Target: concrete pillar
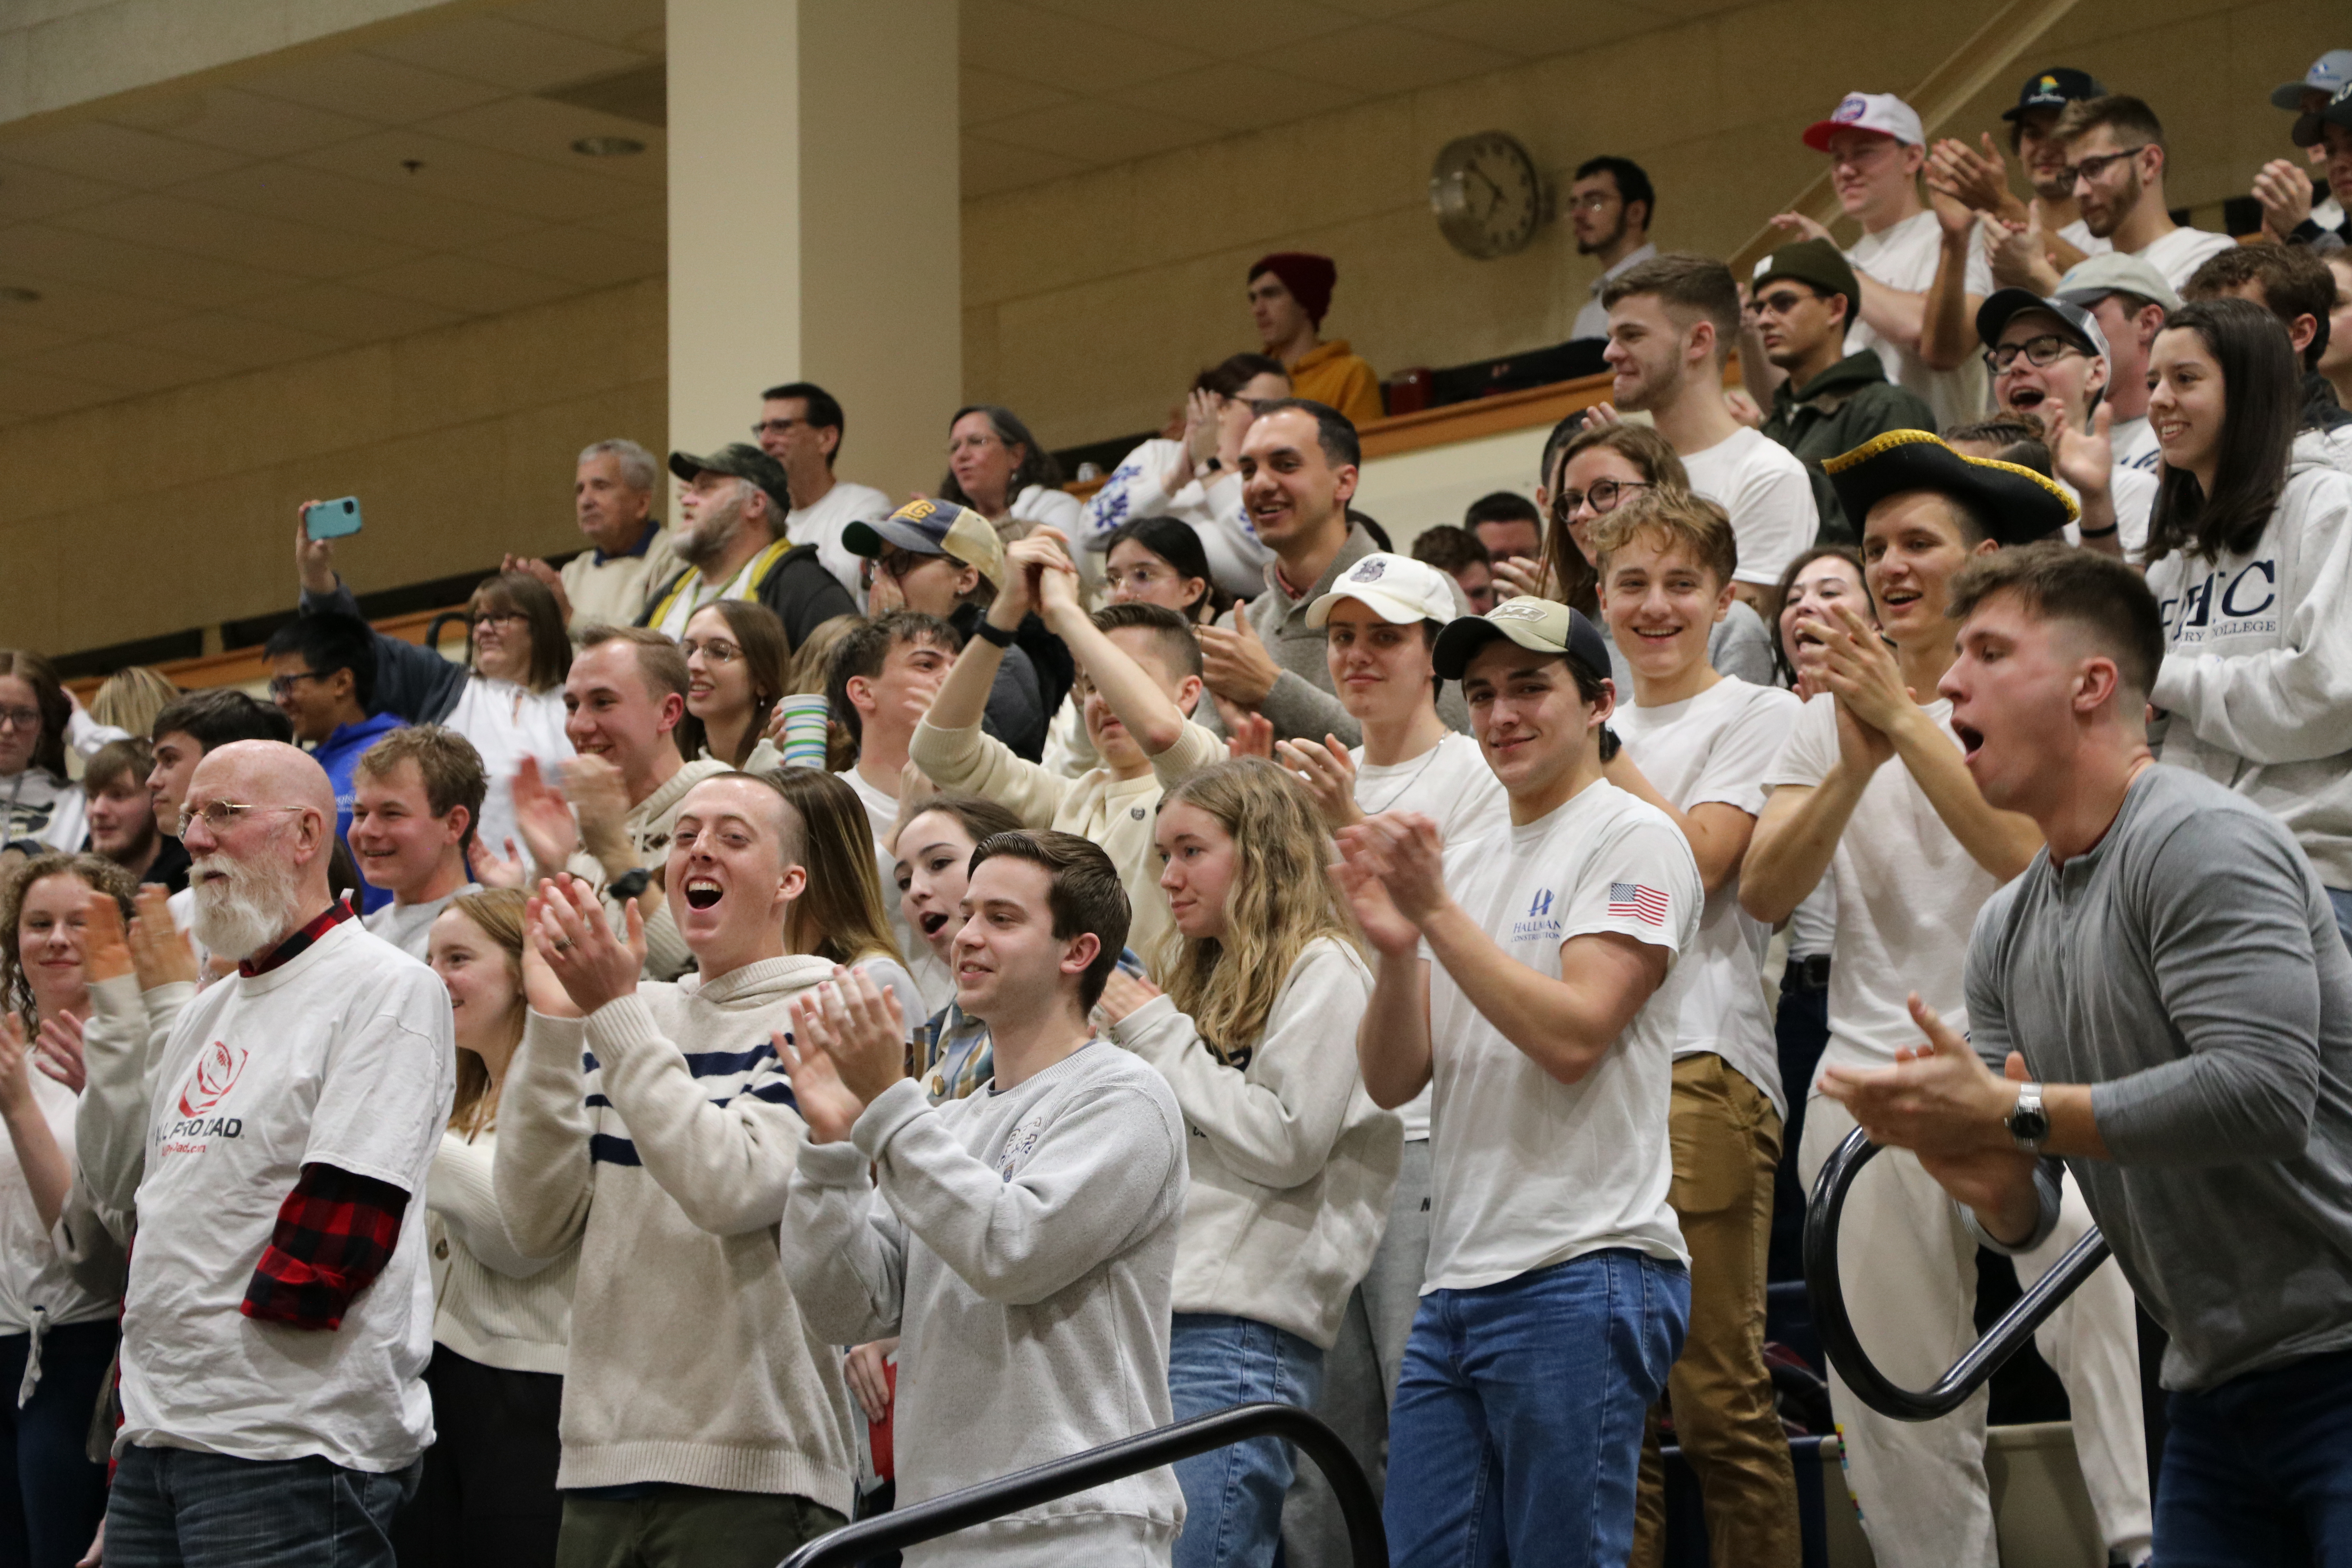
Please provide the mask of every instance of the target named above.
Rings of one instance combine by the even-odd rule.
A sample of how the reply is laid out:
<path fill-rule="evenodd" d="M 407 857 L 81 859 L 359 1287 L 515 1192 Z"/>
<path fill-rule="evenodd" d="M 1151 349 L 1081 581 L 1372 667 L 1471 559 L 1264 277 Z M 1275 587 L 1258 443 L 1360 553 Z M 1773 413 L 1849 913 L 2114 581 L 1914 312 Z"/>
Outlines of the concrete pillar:
<path fill-rule="evenodd" d="M 961 395 L 957 4 L 950 0 L 667 0 L 669 434 L 673 448 L 700 451 L 747 437 L 762 387 L 800 378 L 821 384 L 844 405 L 847 427 L 836 473 L 897 496 L 934 488 L 943 468 L 947 426 Z"/>

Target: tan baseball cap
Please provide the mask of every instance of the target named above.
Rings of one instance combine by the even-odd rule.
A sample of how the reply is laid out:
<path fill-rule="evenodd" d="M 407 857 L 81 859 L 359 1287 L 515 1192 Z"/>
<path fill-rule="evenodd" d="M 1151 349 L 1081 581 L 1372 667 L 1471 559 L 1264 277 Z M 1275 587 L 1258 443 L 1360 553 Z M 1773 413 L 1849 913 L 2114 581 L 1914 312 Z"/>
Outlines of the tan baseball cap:
<path fill-rule="evenodd" d="M 1507 600 L 1482 616 L 1464 616 L 1452 621 L 1439 635 L 1432 655 L 1434 670 L 1441 679 L 1459 680 L 1476 653 L 1499 636 L 1530 650 L 1570 657 L 1597 679 L 1609 679 L 1612 668 L 1606 640 L 1588 618 L 1564 604 L 1522 595 Z"/>
<path fill-rule="evenodd" d="M 1003 542 L 992 522 L 973 510 L 945 501 L 924 498 L 908 503 L 877 522 L 853 521 L 844 526 L 843 545 L 853 553 L 877 558 L 888 545 L 916 553 L 950 556 L 977 568 L 987 580 L 1001 589 L 1005 580 L 1006 565 Z"/>

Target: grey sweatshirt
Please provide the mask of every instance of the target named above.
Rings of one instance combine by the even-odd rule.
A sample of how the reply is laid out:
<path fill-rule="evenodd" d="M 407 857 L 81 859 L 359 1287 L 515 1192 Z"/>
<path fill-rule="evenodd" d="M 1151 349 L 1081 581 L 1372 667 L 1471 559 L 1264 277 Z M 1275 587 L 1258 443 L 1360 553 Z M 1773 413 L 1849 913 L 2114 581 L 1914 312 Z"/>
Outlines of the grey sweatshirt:
<path fill-rule="evenodd" d="M 1290 968 L 1258 1038 L 1227 1062 L 1209 1049 L 1191 1019 L 1166 996 L 1156 997 L 1112 1027 L 1112 1037 L 1168 1078 L 1188 1124 L 1190 1176 L 1172 1303 L 1177 1311 L 1231 1314 L 1273 1324 L 1328 1351 L 1337 1337 L 1350 1293 L 1365 1274 L 1381 1235 L 1402 1157 L 1402 1122 L 1373 1104 L 1362 1086 L 1353 1042 L 1373 986 L 1370 973 L 1356 951 L 1327 936 L 1310 943 Z"/>
<path fill-rule="evenodd" d="M 501 1093 L 494 1162 L 495 1197 L 514 1252 L 543 1258 L 580 1247 L 562 1415 L 562 1489 L 663 1482 L 730 1491 L 799 1495 L 847 1514 L 853 1500 L 851 1414 L 838 1353 L 809 1330 L 779 1267 L 777 1234 L 791 1172 L 804 1132 L 770 1034 L 788 1027 L 789 1001 L 832 974 L 826 960 L 788 956 L 751 963 L 716 978 L 642 984 L 583 1021 L 531 1014 Z"/>
<path fill-rule="evenodd" d="M 1377 552 L 1378 544 L 1360 524 L 1351 524 L 1345 542 L 1318 582 L 1295 600 L 1282 590 L 1277 563 L 1265 566 L 1265 591 L 1232 613 L 1249 615 L 1253 627 L 1281 671 L 1273 689 L 1258 708 L 1272 724 L 1276 740 L 1302 737 L 1320 742 L 1329 734 L 1349 748 L 1362 743 L 1361 728 L 1333 692 L 1326 653 L 1324 629 L 1307 625 L 1307 613 L 1316 599 L 1331 591 L 1342 574 L 1365 555 Z M 1467 731 L 1470 719 L 1457 683 L 1447 683 L 1437 702 L 1437 712 L 1452 729 Z M 1458 616 L 1470 613 L 1467 599 L 1449 579 Z"/>
<path fill-rule="evenodd" d="M 2161 733 L 2159 756 L 2233 789 L 2286 821 L 2328 888 L 2352 889 L 2352 477 L 2298 456 L 2269 523 L 2251 552 L 2208 560 L 2174 552 L 2148 565 L 2146 577 L 2161 607 L 2168 647 L 2150 701 L 2170 716 Z"/>
<path fill-rule="evenodd" d="M 845 1344 L 901 1333 L 895 1436 L 900 1507 L 1169 1424 L 1170 1296 L 1187 1182 L 1184 1130 L 1175 1098 L 1159 1073 L 1107 1042 L 1096 1041 L 1013 1088 L 930 1106 L 918 1082 L 905 1079 L 877 1098 L 855 1124 L 850 1142 L 802 1147 L 782 1232 L 784 1268 L 814 1331 Z M 1172 1473 L 1163 1468 L 1118 1480 L 907 1552 L 907 1563 L 1165 1564 L 1184 1510 Z"/>
<path fill-rule="evenodd" d="M 2242 1373 L 2352 1345 L 2352 963 L 2325 891 L 2283 824 L 2221 784 L 2161 763 L 2143 770 L 2102 842 L 2054 869 L 2045 850 L 1979 910 L 1965 977 L 1973 1046 L 1996 1068 L 2014 1047 L 2038 1080 L 2093 1085 L 2093 1115 L 2113 1160 L 2066 1160 L 2138 1299 L 2172 1338 L 2161 1375 L 2167 1388 L 2201 1390 Z M 2056 1184 L 2044 1169 L 2042 1237 L 2055 1219 Z"/>

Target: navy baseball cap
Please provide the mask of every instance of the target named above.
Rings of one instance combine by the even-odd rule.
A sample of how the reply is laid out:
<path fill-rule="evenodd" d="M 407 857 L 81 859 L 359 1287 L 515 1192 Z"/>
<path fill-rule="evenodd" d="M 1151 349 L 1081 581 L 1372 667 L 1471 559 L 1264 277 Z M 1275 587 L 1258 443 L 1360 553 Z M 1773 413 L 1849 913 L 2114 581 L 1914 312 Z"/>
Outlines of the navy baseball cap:
<path fill-rule="evenodd" d="M 2017 122 L 2029 111 L 2044 108 L 2061 110 L 2074 100 L 2106 96 L 2106 88 L 2088 73 L 2071 68 L 2059 67 L 2039 73 L 2023 83 L 2017 105 L 2000 115 L 2005 121 Z"/>

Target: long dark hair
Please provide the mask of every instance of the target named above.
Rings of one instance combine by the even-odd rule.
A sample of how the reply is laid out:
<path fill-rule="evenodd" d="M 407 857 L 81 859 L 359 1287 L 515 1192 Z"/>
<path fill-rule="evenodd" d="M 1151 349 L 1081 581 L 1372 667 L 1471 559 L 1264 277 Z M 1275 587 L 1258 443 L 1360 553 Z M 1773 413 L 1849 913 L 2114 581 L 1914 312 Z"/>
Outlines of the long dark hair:
<path fill-rule="evenodd" d="M 2210 560 L 2253 549 L 2266 529 L 2283 490 L 2300 416 L 2299 378 L 2291 344 L 2281 324 L 2263 308 L 2235 298 L 2195 301 L 2169 313 L 2163 329 L 2196 331 L 2220 369 L 2225 400 L 2212 495 L 2207 496 L 2195 475 L 2166 466 L 2151 516 L 2146 559 L 2151 563 L 2176 549 Z"/>
<path fill-rule="evenodd" d="M 1800 553 L 1784 572 L 1779 583 L 1777 601 L 1785 605 L 1800 575 L 1811 564 L 1824 558 L 1836 557 L 1853 567 L 1867 603 L 1869 594 L 1865 564 L 1860 552 L 1851 546 L 1840 543 L 1818 544 Z M 1780 619 L 1776 614 L 1769 626 L 1772 638 L 1774 668 L 1780 685 L 1792 690 L 1797 687 L 1798 674 L 1787 648 L 1783 646 Z"/>
<path fill-rule="evenodd" d="M 1009 508 L 1023 489 L 1034 484 L 1058 489 L 1065 478 L 1054 455 L 1041 447 L 1024 422 L 1009 409 L 996 405 L 967 405 L 957 410 L 950 421 L 950 430 L 967 416 L 976 413 L 986 415 L 998 438 L 1008 447 L 1020 447 L 1024 454 L 1008 482 L 1004 504 Z M 956 482 L 951 466 L 938 491 L 941 500 L 979 510 Z"/>
<path fill-rule="evenodd" d="M 1630 424 L 1590 424 L 1546 449 L 1545 479 L 1549 510 L 1538 580 L 1558 586 L 1559 601 L 1591 616 L 1598 617 L 1598 575 L 1571 536 L 1568 511 L 1559 500 L 1566 464 L 1581 452 L 1596 447 L 1608 447 L 1625 458 L 1654 487 L 1687 492 L 1687 474 L 1673 447 L 1652 426 Z"/>
<path fill-rule="evenodd" d="M 1103 552 L 1107 570 L 1108 554 L 1121 542 L 1131 542 L 1160 558 L 1182 577 L 1199 580 L 1203 585 L 1202 595 L 1180 612 L 1190 621 L 1209 621 L 1229 605 L 1232 600 L 1218 588 L 1199 537 L 1190 525 L 1171 517 L 1154 515 L 1132 519 L 1109 536 Z"/>
<path fill-rule="evenodd" d="M 32 650 L 0 648 L 0 676 L 12 676 L 26 682 L 32 690 L 40 719 L 40 733 L 33 747 L 29 766 L 46 771 L 62 782 L 68 777 L 66 757 L 67 734 L 71 712 L 70 700 L 48 658 Z"/>
<path fill-rule="evenodd" d="M 718 611 L 737 645 L 751 677 L 752 709 L 751 720 L 743 735 L 743 755 L 716 759 L 740 769 L 758 744 L 775 705 L 789 688 L 790 646 L 786 630 L 774 613 L 755 600 L 719 599 L 703 607 Z M 681 717 L 676 733 L 680 753 L 689 758 L 700 755 L 709 741 L 702 720 L 689 712 Z"/>

